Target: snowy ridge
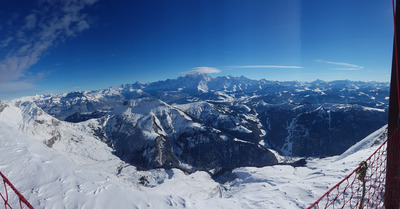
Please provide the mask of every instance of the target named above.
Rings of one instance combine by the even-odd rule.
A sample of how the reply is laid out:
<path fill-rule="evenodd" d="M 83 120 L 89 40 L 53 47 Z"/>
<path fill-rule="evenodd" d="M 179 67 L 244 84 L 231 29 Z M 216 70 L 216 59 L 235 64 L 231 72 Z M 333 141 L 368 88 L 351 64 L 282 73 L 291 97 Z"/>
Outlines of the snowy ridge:
<path fill-rule="evenodd" d="M 372 133 L 364 139 L 358 142 L 347 150 L 336 159 L 339 160 L 347 157 L 357 152 L 374 146 L 377 144 L 381 144 L 387 137 L 387 125 L 383 126 L 383 127 Z"/>
<path fill-rule="evenodd" d="M 74 161 L 78 163 L 87 162 L 92 158 L 96 164 L 100 161 L 107 161 L 116 158 L 115 156 L 111 154 L 111 149 L 97 138 L 93 136 L 88 129 L 92 124 L 94 126 L 93 121 L 89 121 L 85 124 L 74 124 L 61 121 L 49 115 L 35 105 L 37 104 L 30 102 L 11 101 L 7 106 L 0 114 L 0 121 L 11 125 L 13 128 L 23 132 L 66 156 L 73 156 Z"/>

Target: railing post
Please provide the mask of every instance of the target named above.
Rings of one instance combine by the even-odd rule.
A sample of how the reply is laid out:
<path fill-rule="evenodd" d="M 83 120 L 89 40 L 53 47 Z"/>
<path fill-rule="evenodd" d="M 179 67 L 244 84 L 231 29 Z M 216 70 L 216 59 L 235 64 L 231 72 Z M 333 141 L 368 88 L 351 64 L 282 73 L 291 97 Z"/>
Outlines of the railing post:
<path fill-rule="evenodd" d="M 400 121 L 399 108 L 400 110 L 399 97 L 399 85 L 400 79 L 399 79 L 400 51 L 400 15 L 396 15 L 396 11 L 400 11 L 400 1 L 396 0 L 396 4 L 397 5 L 393 5 L 394 25 L 394 40 L 393 49 L 392 68 L 390 90 L 389 110 L 388 125 L 387 157 L 387 170 L 386 175 L 385 198 L 384 205 L 385 203 L 385 208 L 390 209 L 394 208 L 398 209 L 400 205 L 400 192 L 399 194 L 400 186 L 400 148 L 399 150 L 400 142 L 399 131 Z M 394 4 L 394 0 L 392 0 L 393 4 Z"/>

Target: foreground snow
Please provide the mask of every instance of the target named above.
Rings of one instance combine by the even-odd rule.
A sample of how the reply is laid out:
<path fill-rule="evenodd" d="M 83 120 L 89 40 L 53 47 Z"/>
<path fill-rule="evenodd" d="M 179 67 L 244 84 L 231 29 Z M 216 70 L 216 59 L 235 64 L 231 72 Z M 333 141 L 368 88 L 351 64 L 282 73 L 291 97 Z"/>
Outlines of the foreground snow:
<path fill-rule="evenodd" d="M 36 208 L 286 208 L 304 208 L 308 206 L 327 190 L 354 169 L 359 163 L 370 155 L 377 147 L 375 140 L 383 141 L 378 137 L 384 132 L 385 126 L 351 148 L 342 155 L 323 159 L 308 159 L 307 167 L 294 167 L 286 165 L 282 165 L 259 168 L 248 167 L 235 169 L 234 173 L 239 177 L 224 184 L 217 183 L 205 172 L 198 172 L 188 175 L 179 170 L 164 170 L 138 171 L 135 167 L 127 165 L 111 155 L 106 157 L 102 150 L 107 147 L 100 147 L 98 157 L 93 146 L 100 146 L 90 139 L 82 139 L 79 145 L 64 144 L 64 149 L 47 147 L 42 142 L 3 122 L 0 122 L 0 169 L 31 203 Z M 147 176 L 149 183 L 146 187 L 138 183 L 141 176 Z M 66 150 L 74 150 L 74 155 L 66 155 Z M 85 150 L 91 154 L 84 155 Z"/>

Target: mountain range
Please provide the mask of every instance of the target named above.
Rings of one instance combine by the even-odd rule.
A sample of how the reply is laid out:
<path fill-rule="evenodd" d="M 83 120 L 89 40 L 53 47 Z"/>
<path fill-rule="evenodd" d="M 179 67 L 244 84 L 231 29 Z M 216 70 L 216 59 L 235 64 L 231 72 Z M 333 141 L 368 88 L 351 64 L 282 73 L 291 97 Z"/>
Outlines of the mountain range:
<path fill-rule="evenodd" d="M 284 82 L 261 80 L 253 80 L 243 77 L 226 76 L 213 78 L 205 74 L 190 74 L 179 78 L 149 83 L 134 83 L 101 90 L 72 92 L 58 95 L 46 94 L 0 102 L 0 121 L 18 129 L 39 140 L 51 148 L 67 154 L 75 152 L 73 147 L 88 141 L 99 144 L 101 148 L 92 147 L 87 156 L 96 153 L 96 149 L 113 154 L 122 160 L 141 169 L 164 168 L 178 168 L 186 172 L 191 173 L 197 170 L 226 169 L 249 166 L 261 167 L 278 164 L 278 155 L 293 157 L 322 157 L 340 154 L 360 140 L 387 123 L 389 84 L 377 82 L 334 81 L 326 82 L 319 80 L 312 82 Z"/>

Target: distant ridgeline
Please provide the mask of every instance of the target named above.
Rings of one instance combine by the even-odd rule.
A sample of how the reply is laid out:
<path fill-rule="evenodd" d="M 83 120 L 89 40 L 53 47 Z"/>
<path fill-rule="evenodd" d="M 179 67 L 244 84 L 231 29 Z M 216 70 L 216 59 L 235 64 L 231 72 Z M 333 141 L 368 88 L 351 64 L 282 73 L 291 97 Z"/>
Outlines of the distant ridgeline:
<path fill-rule="evenodd" d="M 329 156 L 339 154 L 364 137 L 386 124 L 388 108 L 389 83 L 341 81 L 326 82 L 318 80 L 310 83 L 302 82 L 282 82 L 262 80 L 251 80 L 244 77 L 233 77 L 227 76 L 213 78 L 204 74 L 191 74 L 179 78 L 145 84 L 141 83 L 129 84 L 102 90 L 86 92 L 76 92 L 59 95 L 47 95 L 32 97 L 37 106 L 58 119 L 77 123 L 86 121 L 90 119 L 99 121 L 97 127 L 91 127 L 95 136 L 108 144 L 122 160 L 146 169 L 157 167 L 191 169 L 233 168 L 241 166 L 261 166 L 277 164 L 277 160 L 274 154 L 266 148 L 271 148 L 286 156 Z"/>

